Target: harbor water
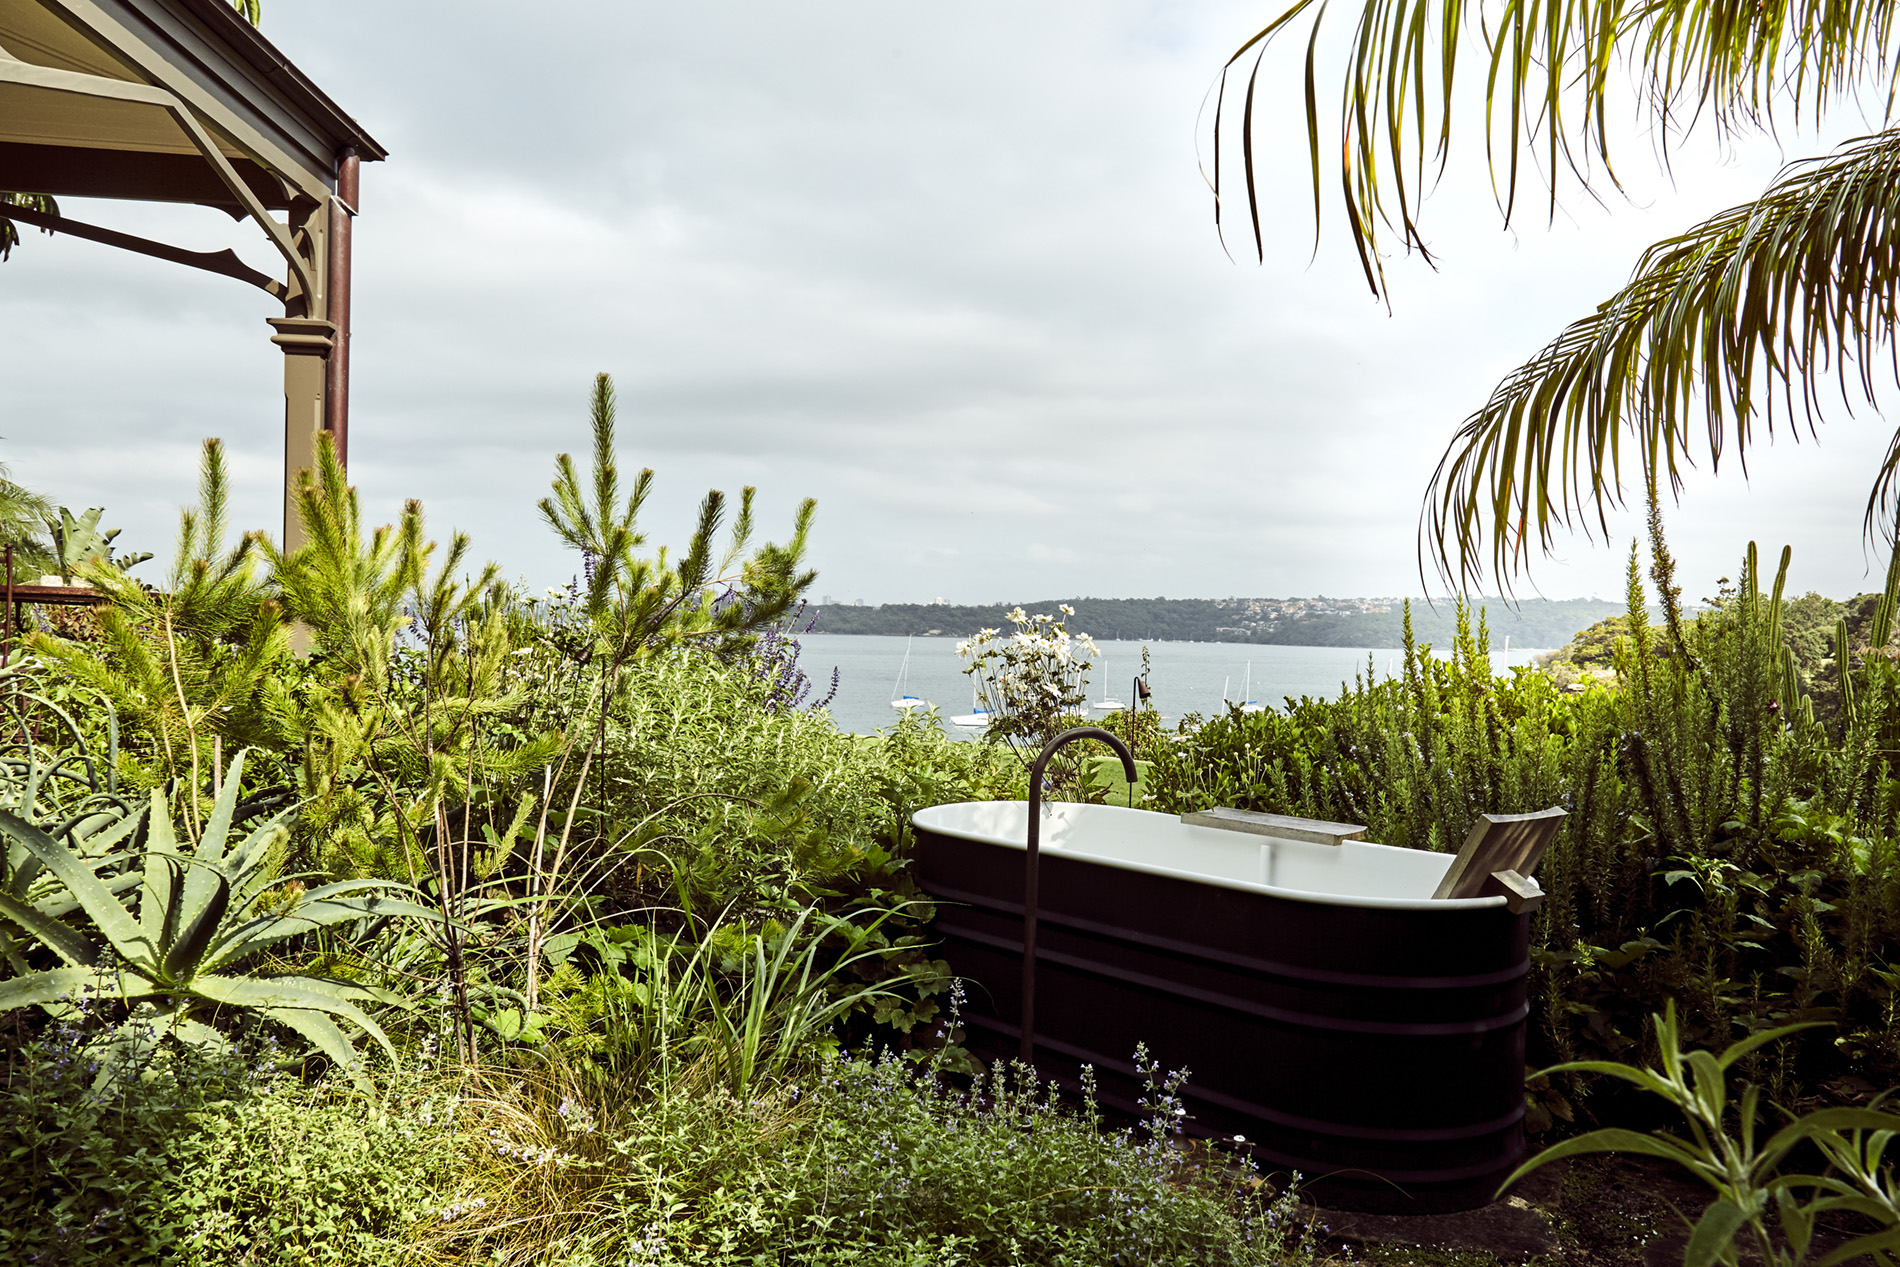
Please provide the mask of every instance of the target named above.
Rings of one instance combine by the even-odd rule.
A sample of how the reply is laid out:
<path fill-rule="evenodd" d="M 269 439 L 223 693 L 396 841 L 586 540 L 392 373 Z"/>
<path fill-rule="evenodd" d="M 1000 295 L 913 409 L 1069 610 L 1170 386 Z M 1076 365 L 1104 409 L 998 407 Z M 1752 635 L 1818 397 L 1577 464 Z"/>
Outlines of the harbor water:
<path fill-rule="evenodd" d="M 1107 696 L 1124 705 L 1129 701 L 1132 679 L 1140 673 L 1143 645 L 1150 651 L 1152 703 L 1170 722 L 1190 713 L 1217 714 L 1226 700 L 1283 708 L 1286 697 L 1336 698 L 1356 677 L 1381 679 L 1402 673 L 1403 651 L 1394 648 L 1366 649 L 1225 643 L 1104 641 L 1090 676 L 1088 696 L 1092 703 Z M 836 668 L 839 684 L 829 710 L 839 729 L 864 735 L 892 725 L 897 715 L 891 701 L 902 693 L 934 703 L 949 732 L 966 735 L 946 719 L 972 711 L 972 682 L 955 650 L 960 638 L 811 634 L 802 635 L 800 664 L 815 685 L 807 704 L 825 696 Z M 1491 653 L 1495 670 L 1531 662 L 1539 650 L 1514 648 Z M 909 660 L 905 683 L 898 688 L 908 646 Z"/>

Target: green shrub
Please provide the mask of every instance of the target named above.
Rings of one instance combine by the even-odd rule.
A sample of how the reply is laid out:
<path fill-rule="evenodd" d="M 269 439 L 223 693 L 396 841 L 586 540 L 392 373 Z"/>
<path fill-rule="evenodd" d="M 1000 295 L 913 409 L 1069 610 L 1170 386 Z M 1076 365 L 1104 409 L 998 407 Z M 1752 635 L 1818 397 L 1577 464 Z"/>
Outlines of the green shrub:
<path fill-rule="evenodd" d="M 902 1267 L 944 1264 L 1169 1264 L 1296 1264 L 1310 1260 L 1292 1196 L 1275 1192 L 1215 1149 L 1183 1146 L 1174 1132 L 1173 1085 L 1155 1087 L 1154 1120 L 1139 1132 L 1104 1133 L 1090 1101 L 1065 1106 L 1031 1075 L 998 1069 L 967 1094 L 916 1073 L 907 1062 L 889 1056 L 878 1060 L 841 1059 L 815 1077 L 740 1101 L 716 1084 L 643 1099 L 589 1092 L 553 1067 L 496 1088 L 496 1097 L 471 1104 L 489 1126 L 488 1156 L 470 1176 L 482 1194 L 452 1231 L 454 1249 L 501 1263 L 800 1264 Z"/>
<path fill-rule="evenodd" d="M 307 1086 L 274 1073 L 268 1044 L 245 1060 L 154 1041 L 102 1079 L 94 1045 L 102 1027 L 73 1016 L 17 1052 L 8 1069 L 0 1117 L 0 1261 L 78 1267 L 133 1267 L 138 1264 L 382 1265 L 403 1260 L 408 1243 L 447 1206 L 457 1144 L 434 1124 L 448 1102 L 411 1087 L 406 1097 L 380 1105 L 332 1085 Z"/>
<path fill-rule="evenodd" d="M 913 1080 L 896 1061 L 843 1062 L 829 1075 L 827 1112 L 787 1210 L 790 1244 L 814 1262 L 905 1264 L 914 1262 L 1027 1263 L 1092 1267 L 1102 1264 L 1292 1264 L 1308 1258 L 1290 1194 L 1274 1200 L 1247 1171 L 1216 1150 L 1182 1145 L 1175 1098 L 1179 1077 L 1150 1084 L 1150 1120 L 1135 1131 L 1105 1132 L 1091 1097 L 1066 1106 L 1028 1070 L 998 1066 L 966 1093 L 933 1079 Z"/>
<path fill-rule="evenodd" d="M 418 1241 L 450 1211 L 461 1179 L 462 1144 L 452 1132 L 458 1098 L 422 1085 L 404 1082 L 380 1104 L 331 1083 L 312 1088 L 291 1083 L 220 1106 L 196 1120 L 200 1133 L 194 1167 L 172 1178 L 167 1205 L 189 1229 L 174 1261 L 182 1267 L 220 1267 L 230 1263 L 280 1264 L 284 1267 L 369 1267 L 414 1260 Z"/>
<path fill-rule="evenodd" d="M 1673 1006 L 1653 1018 L 1660 1068 L 1647 1069 L 1616 1062 L 1583 1062 L 1574 1069 L 1621 1080 L 1672 1105 L 1688 1127 L 1687 1137 L 1658 1130 L 1646 1135 L 1618 1128 L 1595 1131 L 1554 1146 L 1521 1165 L 1504 1186 L 1551 1162 L 1592 1152 L 1617 1152 L 1660 1158 L 1677 1166 L 1709 1188 L 1714 1198 L 1694 1224 L 1685 1249 L 1685 1264 L 1735 1267 L 1743 1260 L 1788 1267 L 1866 1262 L 1892 1267 L 1900 1240 L 1900 1189 L 1886 1151 L 1900 1130 L 1900 1116 L 1884 1109 L 1885 1094 L 1866 1107 L 1820 1109 L 1797 1118 L 1783 1110 L 1786 1123 L 1770 1137 L 1761 1128 L 1760 1087 L 1746 1085 L 1738 1104 L 1729 1103 L 1728 1071 L 1754 1049 L 1790 1035 L 1802 1025 L 1763 1031 L 1718 1053 L 1683 1050 Z M 1827 1248 L 1816 1245 L 1816 1233 L 1847 1230 L 1855 1239 Z M 1819 1173 L 1803 1173 L 1792 1168 L 1818 1159 L 1827 1163 Z"/>
<path fill-rule="evenodd" d="M 646 659 L 628 670 L 623 698 L 609 715 L 599 772 L 600 810 L 612 831 L 601 843 L 611 852 L 587 862 L 602 874 L 601 891 L 635 897 L 665 896 L 714 911 L 731 901 L 768 905 L 778 894 L 807 894 L 864 865 L 868 852 L 891 837 L 890 806 L 881 792 L 879 753 L 836 729 L 826 713 L 767 708 L 771 684 L 709 654 L 683 651 Z M 640 883 L 654 876 L 677 886 L 672 895 Z M 620 864 L 620 857 L 637 848 L 651 851 L 647 857 Z"/>

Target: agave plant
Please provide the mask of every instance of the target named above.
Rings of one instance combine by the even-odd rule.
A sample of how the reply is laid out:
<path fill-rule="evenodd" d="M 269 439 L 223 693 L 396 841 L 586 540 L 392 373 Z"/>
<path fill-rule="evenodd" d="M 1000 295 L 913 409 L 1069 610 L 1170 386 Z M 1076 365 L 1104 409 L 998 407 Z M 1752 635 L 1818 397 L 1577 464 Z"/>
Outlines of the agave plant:
<path fill-rule="evenodd" d="M 182 847 L 160 792 L 144 814 L 124 816 L 67 844 L 13 810 L 0 808 L 0 832 L 8 841 L 9 874 L 0 886 L 0 917 L 57 955 L 63 966 L 29 971 L 18 954 L 8 956 L 17 975 L 0 982 L 0 1011 L 37 1004 L 55 1011 L 82 997 L 150 1005 L 146 1022 L 160 1035 L 199 1046 L 224 1047 L 227 1038 L 202 1018 L 215 1010 L 261 1016 L 296 1033 L 342 1068 L 356 1070 L 355 1050 L 339 1019 L 371 1035 L 395 1059 L 388 1036 L 358 1005 L 370 992 L 346 983 L 303 975 L 258 970 L 263 951 L 312 929 L 367 919 L 436 920 L 440 914 L 389 893 L 406 886 L 375 880 L 334 883 L 299 893 L 282 909 L 264 901 L 277 880 L 286 830 L 281 812 L 238 840 L 233 827 L 244 754 L 234 760 L 197 845 Z M 109 879 L 97 873 L 136 840 L 142 823 L 146 833 L 137 868 Z M 89 932 L 61 917 L 81 914 Z"/>

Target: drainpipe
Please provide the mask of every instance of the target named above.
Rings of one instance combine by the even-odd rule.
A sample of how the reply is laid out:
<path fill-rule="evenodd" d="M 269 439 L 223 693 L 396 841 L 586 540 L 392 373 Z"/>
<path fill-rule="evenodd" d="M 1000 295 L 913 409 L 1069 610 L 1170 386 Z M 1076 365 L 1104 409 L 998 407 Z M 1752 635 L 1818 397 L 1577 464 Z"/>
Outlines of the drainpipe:
<path fill-rule="evenodd" d="M 349 384 L 351 326 L 351 293 L 352 223 L 358 208 L 359 160 L 354 147 L 344 146 L 338 153 L 337 184 L 330 215 L 328 250 L 328 288 L 327 317 L 335 325 L 334 346 L 328 359 L 325 396 L 325 429 L 331 432 L 339 459 L 347 466 L 348 450 Z"/>

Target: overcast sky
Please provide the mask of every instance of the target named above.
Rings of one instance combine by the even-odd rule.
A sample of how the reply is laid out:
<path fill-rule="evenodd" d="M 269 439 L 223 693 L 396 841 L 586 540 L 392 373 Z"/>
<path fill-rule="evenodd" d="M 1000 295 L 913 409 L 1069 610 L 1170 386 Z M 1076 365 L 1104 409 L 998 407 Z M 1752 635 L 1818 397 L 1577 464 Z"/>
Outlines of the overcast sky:
<path fill-rule="evenodd" d="M 1296 82 L 1276 75 L 1258 128 L 1266 138 L 1271 242 L 1265 266 L 1223 254 L 1198 166 L 1204 95 L 1225 57 L 1276 3 L 894 3 L 890 0 L 562 4 L 266 0 L 263 32 L 391 151 L 365 170 L 356 251 L 352 474 L 377 517 L 418 496 L 438 536 L 460 527 L 510 574 L 543 585 L 574 571 L 533 513 L 558 450 L 584 452 L 591 376 L 616 376 L 625 464 L 658 472 L 645 523 L 656 543 L 682 540 L 705 489 L 758 485 L 764 532 L 781 536 L 800 497 L 818 498 L 817 593 L 842 600 L 990 602 L 1062 595 L 1203 597 L 1419 593 L 1414 536 L 1425 480 L 1454 430 L 1507 370 L 1616 289 L 1645 244 L 1758 191 L 1784 156 L 1772 141 L 1690 149 L 1666 182 L 1639 140 L 1623 157 L 1633 199 L 1567 197 L 1554 226 L 1533 215 L 1506 232 L 1490 199 L 1477 134 L 1468 132 L 1425 223 L 1442 265 L 1392 258 L 1393 311 L 1369 297 L 1334 218 L 1314 260 Z M 269 298 L 234 281 L 31 231 L 0 276 L 0 455 L 18 479 L 75 508 L 103 504 L 125 543 L 166 554 L 203 435 L 223 436 L 240 473 L 239 521 L 277 530 L 282 358 L 268 341 Z M 1866 409 L 1823 426 L 1820 441 L 1763 447 L 1750 469 L 1695 480 L 1671 527 L 1691 598 L 1730 574 L 1747 540 L 1795 545 L 1794 586 L 1843 596 L 1872 586 L 1860 508 L 1890 431 Z M 213 211 L 71 201 L 67 213 L 202 249 L 227 245 L 276 272 L 259 235 Z M 1632 517 L 1611 548 L 1577 537 L 1531 575 L 1547 596 L 1618 596 Z M 1823 141 L 1853 134 L 1862 121 L 1837 116 Z M 1818 144 L 1790 134 L 1788 157 Z"/>

